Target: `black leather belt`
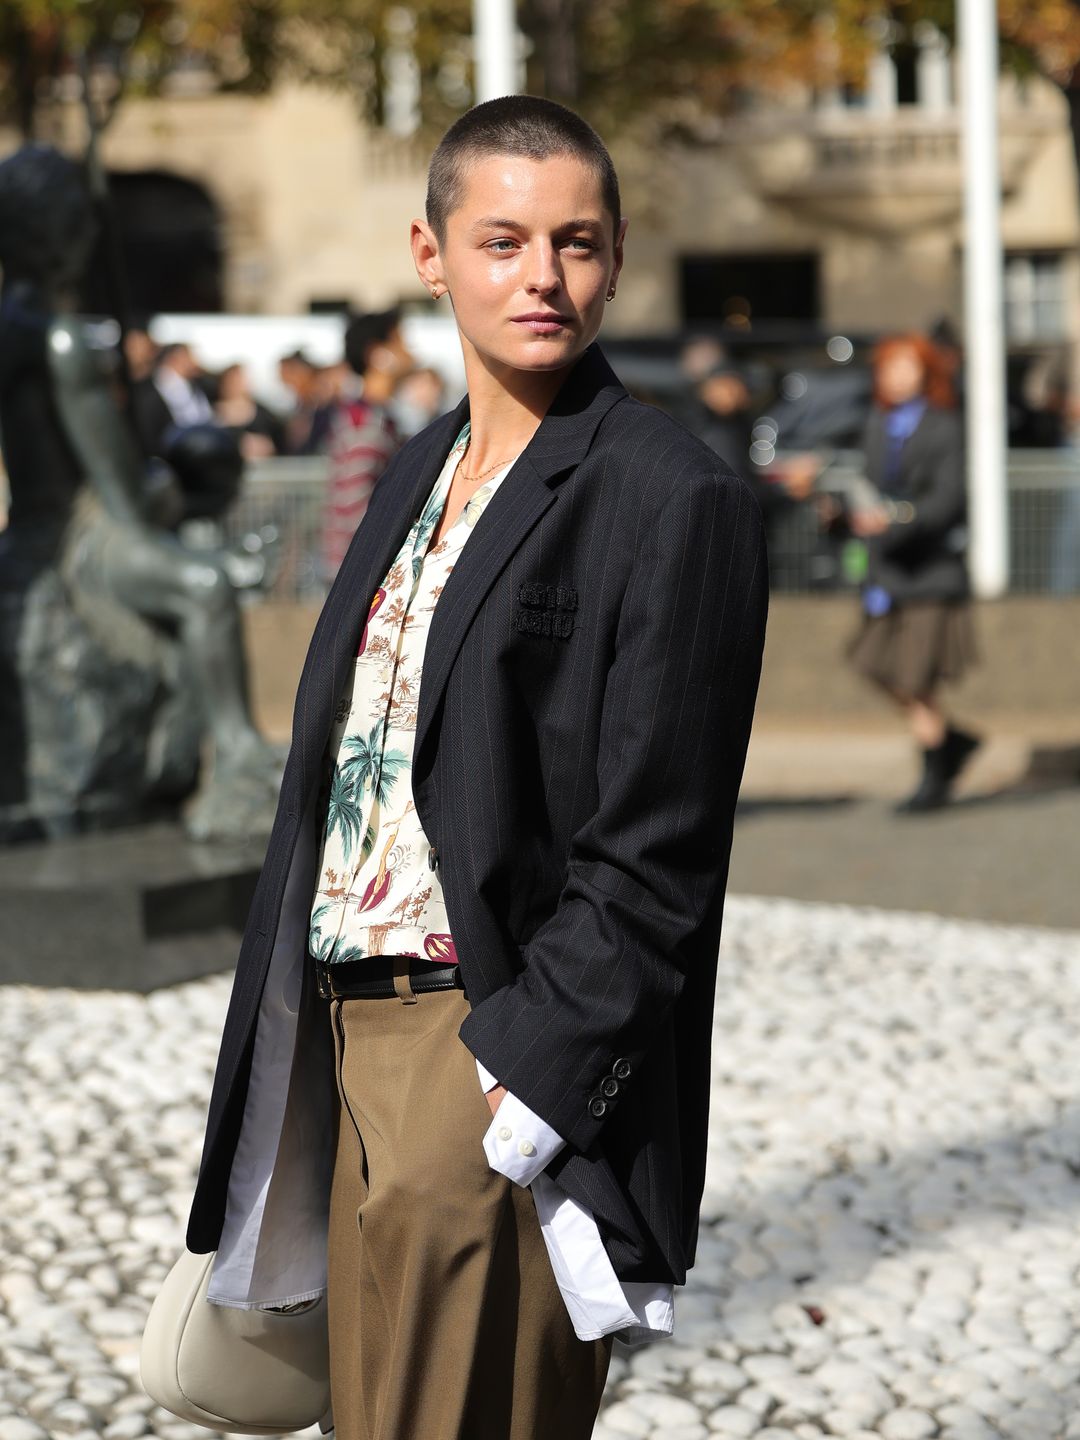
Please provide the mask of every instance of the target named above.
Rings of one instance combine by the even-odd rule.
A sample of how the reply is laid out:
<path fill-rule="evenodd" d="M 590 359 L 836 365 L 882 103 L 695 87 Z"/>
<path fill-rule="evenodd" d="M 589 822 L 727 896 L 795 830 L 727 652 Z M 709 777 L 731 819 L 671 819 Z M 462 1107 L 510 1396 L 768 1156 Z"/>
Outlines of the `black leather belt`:
<path fill-rule="evenodd" d="M 400 957 L 380 955 L 336 963 L 314 960 L 319 994 L 324 998 L 394 998 L 396 994 L 394 983 L 394 968 Z M 415 993 L 464 988 L 458 965 L 438 965 L 409 956 L 409 984 Z"/>

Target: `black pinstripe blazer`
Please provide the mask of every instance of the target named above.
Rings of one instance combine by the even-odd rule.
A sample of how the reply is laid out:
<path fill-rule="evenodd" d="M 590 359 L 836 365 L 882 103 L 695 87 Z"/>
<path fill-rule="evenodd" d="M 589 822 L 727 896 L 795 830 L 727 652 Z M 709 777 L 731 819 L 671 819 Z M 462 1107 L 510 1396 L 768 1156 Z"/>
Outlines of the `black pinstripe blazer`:
<path fill-rule="evenodd" d="M 745 485 L 708 449 L 662 412 L 631 399 L 594 345 L 576 365 L 532 440 L 487 506 L 452 572 L 431 622 L 419 699 L 412 778 L 417 811 L 438 858 L 449 920 L 471 1009 L 460 1037 L 490 1071 L 569 1142 L 548 1172 L 592 1213 L 620 1278 L 682 1282 L 693 1259 L 704 1174 L 715 973 L 733 820 L 758 682 L 768 598 L 760 512 Z M 197 1252 L 216 1247 L 247 1086 L 255 1022 L 301 817 L 320 776 L 336 701 L 346 685 L 370 599 L 406 535 L 468 413 L 465 403 L 407 444 L 384 473 L 318 621 L 300 683 L 278 813 L 244 937 L 216 1075 L 188 1243 Z"/>

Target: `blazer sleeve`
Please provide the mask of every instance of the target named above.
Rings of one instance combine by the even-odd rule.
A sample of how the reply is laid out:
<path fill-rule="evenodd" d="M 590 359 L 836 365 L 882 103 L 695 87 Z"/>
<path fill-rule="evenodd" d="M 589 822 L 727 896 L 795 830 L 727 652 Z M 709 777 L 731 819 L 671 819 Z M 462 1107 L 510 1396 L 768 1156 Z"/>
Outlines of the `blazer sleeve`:
<path fill-rule="evenodd" d="M 578 1150 L 587 1150 L 626 1089 L 684 986 L 689 943 L 708 924 L 718 931 L 733 825 L 761 665 L 767 604 L 767 570 L 760 510 L 743 482 L 723 472 L 687 477 L 664 502 L 641 542 L 622 602 L 612 663 L 606 677 L 596 767 L 599 802 L 595 812 L 572 838 L 566 880 L 555 911 L 529 941 L 517 979 L 479 1002 L 462 1025 L 460 1036 L 478 1059 L 514 1094 Z"/>

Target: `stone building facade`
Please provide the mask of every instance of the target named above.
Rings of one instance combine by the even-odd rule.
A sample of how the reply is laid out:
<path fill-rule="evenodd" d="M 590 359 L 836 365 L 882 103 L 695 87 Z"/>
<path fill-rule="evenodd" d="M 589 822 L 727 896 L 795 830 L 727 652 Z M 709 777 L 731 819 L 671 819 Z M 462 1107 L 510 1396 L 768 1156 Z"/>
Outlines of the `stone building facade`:
<path fill-rule="evenodd" d="M 646 156 L 612 140 L 631 218 L 627 271 L 608 321 L 612 333 L 662 335 L 687 326 L 793 319 L 830 331 L 868 332 L 962 316 L 962 138 L 949 57 L 930 45 L 909 82 L 883 55 L 866 91 L 853 101 L 828 93 L 782 104 L 762 102 L 718 127 L 715 144 Z M 196 91 L 125 103 L 103 139 L 106 164 L 131 187 L 170 177 L 199 190 L 219 235 L 221 308 L 235 312 L 294 313 L 348 301 L 363 308 L 422 298 L 406 244 L 409 220 L 422 209 L 426 153 L 415 137 L 365 129 L 347 96 L 284 85 L 266 99 Z M 1009 336 L 1014 347 L 1050 347 L 1080 339 L 1080 210 L 1076 171 L 1064 100 L 1051 84 L 1001 81 L 1003 215 Z M 60 142 L 77 151 L 83 119 L 74 104 L 54 117 Z M 156 243 L 183 248 L 179 224 Z M 139 223 L 169 227 L 160 205 Z M 15 136 L 0 134 L 0 154 L 15 144 Z"/>

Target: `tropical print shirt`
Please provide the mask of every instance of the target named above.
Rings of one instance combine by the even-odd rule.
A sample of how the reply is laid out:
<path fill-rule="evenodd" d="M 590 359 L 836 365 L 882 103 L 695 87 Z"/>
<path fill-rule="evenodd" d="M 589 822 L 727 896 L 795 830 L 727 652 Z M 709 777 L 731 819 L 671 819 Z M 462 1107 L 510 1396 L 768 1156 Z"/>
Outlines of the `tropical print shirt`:
<path fill-rule="evenodd" d="M 438 543 L 428 547 L 441 517 L 455 468 L 468 443 L 468 423 L 455 442 L 427 500 L 372 601 L 357 653 L 351 686 L 339 701 L 327 751 L 326 821 L 310 924 L 309 951 L 316 959 L 337 963 L 382 954 L 408 954 L 447 964 L 457 960 L 433 854 L 416 811 L 412 795 L 411 770 L 424 651 L 435 605 L 471 532 L 513 461 L 480 486 Z"/>

